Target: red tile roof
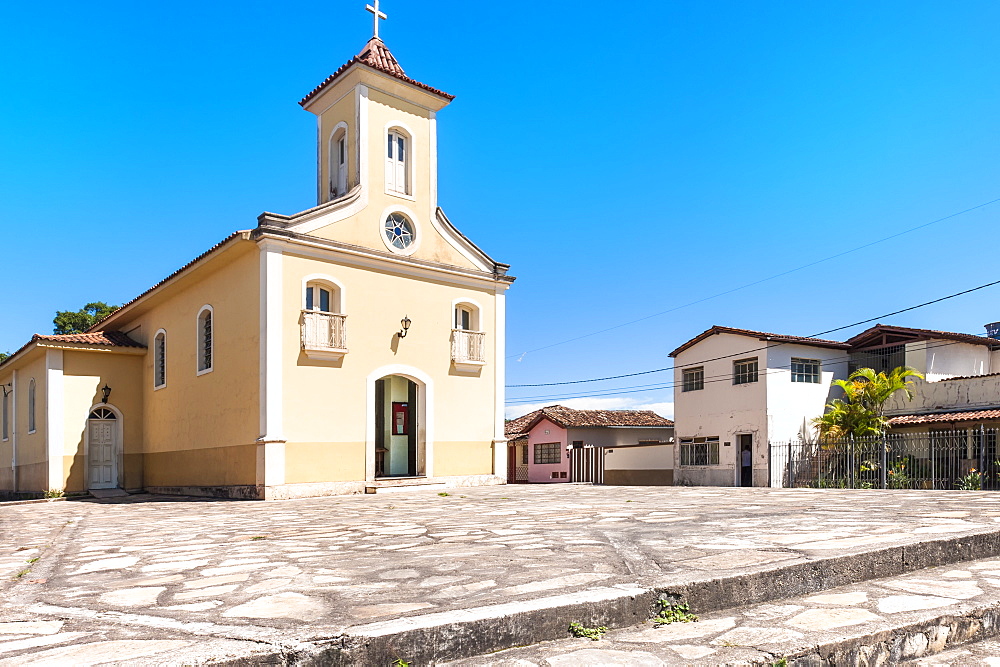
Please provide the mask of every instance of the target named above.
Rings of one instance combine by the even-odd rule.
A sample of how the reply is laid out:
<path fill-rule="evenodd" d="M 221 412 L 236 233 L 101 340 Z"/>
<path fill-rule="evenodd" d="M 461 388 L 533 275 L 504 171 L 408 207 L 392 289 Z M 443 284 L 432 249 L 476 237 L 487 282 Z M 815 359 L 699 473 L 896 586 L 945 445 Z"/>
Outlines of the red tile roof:
<path fill-rule="evenodd" d="M 133 340 L 124 333 L 116 331 L 98 332 L 56 335 L 34 334 L 31 342 L 39 341 L 48 342 L 59 342 L 114 347 L 124 347 L 145 348 L 145 346 Z"/>
<path fill-rule="evenodd" d="M 919 339 L 943 339 L 1000 348 L 1000 341 L 983 335 L 979 335 L 895 326 L 878 323 L 872 327 L 845 341 L 853 347 L 856 346 L 866 338 L 883 333 L 909 335 Z"/>
<path fill-rule="evenodd" d="M 668 356 L 673 357 L 709 337 L 716 334 L 725 333 L 756 338 L 762 341 L 783 343 L 800 344 L 839 349 L 846 349 L 851 346 L 844 342 L 822 339 L 779 334 L 727 327 L 716 325 L 693 338 L 671 352 Z"/>
<path fill-rule="evenodd" d="M 404 70 L 382 41 L 374 36 L 364 47 L 361 52 L 339 68 L 300 101 L 300 105 L 304 106 L 338 78 L 356 64 L 364 65 L 451 101 L 454 96 L 410 78 L 406 76 Z"/>
<path fill-rule="evenodd" d="M 525 436 L 541 419 L 545 418 L 564 428 L 579 427 L 672 427 L 674 422 L 648 410 L 577 410 L 554 404 L 505 423 L 505 438 L 514 439 Z"/>
<path fill-rule="evenodd" d="M 1000 420 L 1000 409 L 928 414 L 903 415 L 890 418 L 888 422 L 891 427 L 910 426 L 927 424 L 961 422 L 993 420 Z"/>

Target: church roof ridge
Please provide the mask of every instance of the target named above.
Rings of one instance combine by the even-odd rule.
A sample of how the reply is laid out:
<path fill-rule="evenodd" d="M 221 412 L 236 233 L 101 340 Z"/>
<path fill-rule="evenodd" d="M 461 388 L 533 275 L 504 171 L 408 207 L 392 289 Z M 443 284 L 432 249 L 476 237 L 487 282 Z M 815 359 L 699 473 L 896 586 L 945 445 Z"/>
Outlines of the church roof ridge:
<path fill-rule="evenodd" d="M 455 96 L 408 77 L 402 67 L 382 40 L 377 37 L 371 37 L 359 53 L 339 68 L 303 98 L 298 104 L 304 107 L 321 92 L 356 64 L 364 65 L 451 101 Z"/>

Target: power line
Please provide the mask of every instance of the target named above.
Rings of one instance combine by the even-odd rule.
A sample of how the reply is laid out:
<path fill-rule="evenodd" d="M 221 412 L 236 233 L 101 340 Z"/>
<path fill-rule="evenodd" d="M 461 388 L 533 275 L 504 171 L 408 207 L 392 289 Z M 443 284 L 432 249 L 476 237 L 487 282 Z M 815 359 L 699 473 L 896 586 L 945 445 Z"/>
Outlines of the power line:
<path fill-rule="evenodd" d="M 807 337 L 816 338 L 820 336 L 868 323 L 927 306 L 983 289 L 1000 284 L 1000 280 L 998 280 L 972 288 L 895 311 L 831 329 Z M 662 368 L 599 378 L 558 382 L 506 385 L 506 388 L 538 387 L 547 386 L 558 386 L 612 380 L 673 370 L 677 365 Z M 782 342 L 775 345 L 769 345 L 723 356 L 689 363 L 684 366 L 695 365 L 755 352 L 787 343 Z"/>
<path fill-rule="evenodd" d="M 679 383 L 673 380 L 660 383 L 609 388 L 605 390 L 596 390 L 566 394 L 556 394 L 521 397 L 514 398 L 507 402 L 508 405 L 537 402 L 546 400 L 563 399 L 590 398 L 667 389 L 676 387 Z M 733 373 L 727 373 L 711 376 L 707 376 L 702 380 L 705 384 L 730 381 Z M 849 354 L 820 360 L 825 364 L 838 364 L 847 363 L 851 360 Z M 924 349 L 928 350 L 964 343 L 960 341 L 951 341 L 926 345 Z M 766 374 L 791 368 L 791 364 L 768 367 L 761 373 Z M 980 334 L 966 334 L 984 337 L 987 336 Z"/>
<path fill-rule="evenodd" d="M 522 357 L 527 354 L 547 349 L 583 339 L 635 324 L 745 289 L 833 260 L 905 235 L 990 205 L 999 202 L 1000 198 L 994 199 L 882 238 L 800 266 L 730 289 L 656 313 L 610 327 L 521 352 L 509 355 L 505 358 Z"/>

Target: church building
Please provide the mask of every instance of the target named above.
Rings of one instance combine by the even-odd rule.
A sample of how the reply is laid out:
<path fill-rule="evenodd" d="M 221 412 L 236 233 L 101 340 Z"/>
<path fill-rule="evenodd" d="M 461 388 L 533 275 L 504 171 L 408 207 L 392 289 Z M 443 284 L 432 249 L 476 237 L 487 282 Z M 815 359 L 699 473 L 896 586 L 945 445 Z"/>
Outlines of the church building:
<path fill-rule="evenodd" d="M 397 484 L 473 485 L 503 483 L 507 459 L 504 425 L 505 292 L 515 279 L 453 225 L 437 203 L 436 116 L 454 97 L 410 77 L 378 36 L 379 11 L 375 5 L 375 36 L 353 57 L 300 101 L 317 119 L 317 206 L 291 215 L 262 213 L 255 228 L 233 233 L 81 335 L 36 335 L 0 366 L 0 494 L 111 489 L 254 499 L 272 499 L 363 492 Z"/>

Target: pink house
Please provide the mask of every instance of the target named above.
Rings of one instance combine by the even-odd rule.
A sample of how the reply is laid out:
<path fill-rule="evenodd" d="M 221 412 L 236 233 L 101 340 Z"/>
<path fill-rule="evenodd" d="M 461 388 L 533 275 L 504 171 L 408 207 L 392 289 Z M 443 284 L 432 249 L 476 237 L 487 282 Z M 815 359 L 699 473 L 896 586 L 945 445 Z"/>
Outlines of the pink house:
<path fill-rule="evenodd" d="M 550 483 L 575 481 L 571 466 L 571 453 L 574 449 L 597 448 L 610 452 L 615 448 L 626 448 L 655 445 L 669 446 L 673 437 L 673 422 L 650 411 L 616 410 L 576 410 L 557 405 L 543 408 L 506 423 L 505 432 L 508 442 L 508 482 Z M 664 474 L 655 474 L 656 480 L 651 481 L 642 471 L 624 471 L 624 478 L 631 480 L 611 483 L 672 483 L 672 470 L 669 481 L 660 478 Z"/>

